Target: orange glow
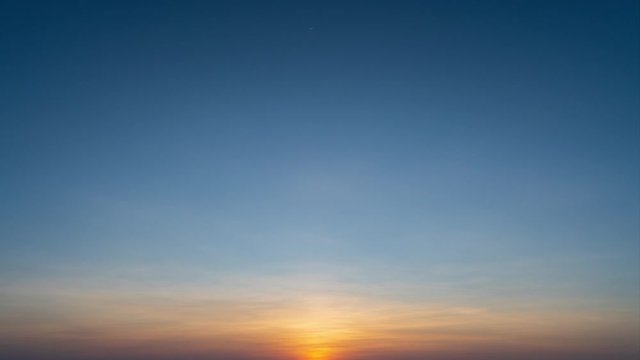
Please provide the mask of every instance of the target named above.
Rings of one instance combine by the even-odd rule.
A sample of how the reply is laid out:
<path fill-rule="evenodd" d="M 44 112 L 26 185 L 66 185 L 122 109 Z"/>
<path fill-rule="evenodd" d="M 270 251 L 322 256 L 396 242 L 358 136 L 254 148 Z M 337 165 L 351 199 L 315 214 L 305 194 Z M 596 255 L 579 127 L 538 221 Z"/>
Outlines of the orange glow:
<path fill-rule="evenodd" d="M 291 347 L 299 356 L 303 360 L 332 360 L 352 341 L 357 328 L 353 309 L 344 303 L 344 299 L 322 297 L 318 298 L 311 297 L 305 299 L 299 307 L 284 317 L 288 319 L 284 323 L 287 331 L 291 336 Z"/>
<path fill-rule="evenodd" d="M 304 355 L 304 359 L 307 360 L 329 360 L 331 351 L 327 348 L 315 348 L 310 350 Z"/>
<path fill-rule="evenodd" d="M 638 326 L 631 317 L 610 319 L 608 314 L 558 312 L 543 308 L 525 313 L 516 308 L 464 307 L 441 304 L 410 304 L 385 299 L 377 301 L 336 293 L 322 295 L 293 293 L 286 299 L 248 299 L 238 295 L 223 297 L 214 292 L 190 292 L 186 289 L 168 294 L 146 290 L 126 289 L 122 292 L 70 291 L 59 295 L 53 288 L 21 289 L 27 295 L 35 294 L 58 305 L 57 312 L 62 320 L 54 324 L 15 321 L 11 327 L 0 328 L 0 337 L 21 344 L 37 343 L 42 348 L 49 346 L 80 354 L 88 348 L 131 354 L 132 349 L 139 349 L 140 356 L 153 357 L 157 354 L 172 354 L 204 359 L 208 354 L 231 353 L 265 353 L 271 358 L 294 358 L 298 360 L 335 360 L 351 358 L 366 358 L 366 354 L 407 352 L 429 354 L 442 354 L 462 348 L 489 349 L 508 340 L 514 350 L 542 348 L 563 351 L 590 349 L 607 343 L 584 330 L 597 325 L 611 332 L 620 328 L 630 335 L 615 342 L 621 347 L 632 349 L 637 343 Z M 29 315 L 28 304 L 16 297 L 11 311 Z M 14 319 L 13 313 L 6 312 L 5 318 Z M 554 327 L 549 330 L 546 324 L 554 322 Z M 77 332 L 78 328 L 89 329 L 85 332 Z"/>

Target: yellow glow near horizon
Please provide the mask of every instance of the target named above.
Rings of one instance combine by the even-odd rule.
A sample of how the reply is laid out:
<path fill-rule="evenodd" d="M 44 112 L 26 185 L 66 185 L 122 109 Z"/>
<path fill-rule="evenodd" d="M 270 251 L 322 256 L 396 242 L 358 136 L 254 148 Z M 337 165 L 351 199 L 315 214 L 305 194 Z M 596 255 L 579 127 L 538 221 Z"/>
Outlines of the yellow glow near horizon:
<path fill-rule="evenodd" d="M 267 294 L 257 299 L 242 293 L 220 296 L 217 291 L 204 292 L 185 288 L 167 294 L 164 290 L 137 288 L 106 291 L 67 287 L 65 292 L 58 291 L 65 286 L 46 284 L 37 286 L 11 289 L 15 295 L 3 303 L 5 319 L 14 319 L 16 312 L 28 320 L 31 309 L 30 303 L 22 300 L 26 296 L 35 296 L 57 306 L 56 313 L 61 319 L 59 323 L 17 321 L 5 329 L 0 329 L 0 336 L 20 344 L 35 343 L 42 347 L 53 346 L 80 353 L 86 348 L 103 349 L 124 354 L 140 348 L 140 355 L 173 354 L 182 356 L 227 353 L 261 353 L 300 360 L 340 360 L 355 354 L 360 358 L 365 354 L 404 352 L 419 353 L 445 353 L 460 348 L 489 349 L 509 339 L 511 350 L 533 349 L 543 347 L 560 351 L 589 349 L 614 340 L 595 338 L 589 329 L 596 325 L 609 332 L 618 331 L 631 334 L 616 341 L 617 346 L 631 348 L 637 344 L 638 325 L 628 316 L 613 317 L 609 314 L 565 312 L 535 304 L 535 311 L 522 312 L 517 308 L 462 307 L 444 304 L 410 303 L 385 299 L 368 299 L 335 291 L 322 294 L 290 292 L 283 298 Z M 551 322 L 556 324 L 551 330 L 544 325 Z M 83 333 L 76 332 L 77 328 L 89 329 Z"/>
<path fill-rule="evenodd" d="M 344 347 L 352 338 L 355 330 L 353 322 L 354 322 L 353 310 L 336 299 L 308 299 L 303 306 L 303 310 L 292 315 L 286 326 L 294 340 L 292 345 L 303 360 L 330 360 L 336 356 L 340 349 Z"/>
<path fill-rule="evenodd" d="M 305 360 L 330 360 L 330 358 L 331 352 L 329 348 L 317 348 L 309 350 L 305 355 L 304 353 Z"/>

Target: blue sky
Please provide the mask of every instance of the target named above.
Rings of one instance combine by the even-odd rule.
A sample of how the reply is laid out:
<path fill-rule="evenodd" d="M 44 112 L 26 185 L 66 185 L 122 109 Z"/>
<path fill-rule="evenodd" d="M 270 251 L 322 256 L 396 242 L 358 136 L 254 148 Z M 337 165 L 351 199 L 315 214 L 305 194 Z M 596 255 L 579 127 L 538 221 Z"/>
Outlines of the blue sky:
<path fill-rule="evenodd" d="M 0 305 L 0 319 L 29 313 L 36 307 L 46 315 L 101 294 L 122 296 L 134 303 L 147 303 L 135 294 L 150 293 L 181 303 L 200 288 L 210 300 L 230 293 L 237 304 L 253 299 L 282 300 L 275 289 L 285 288 L 287 310 L 304 297 L 340 299 L 322 302 L 327 308 L 353 314 L 341 299 L 356 299 L 372 309 L 404 309 L 409 313 L 444 307 L 452 314 L 511 311 L 528 316 L 519 326 L 538 329 L 534 319 L 551 319 L 553 314 L 575 311 L 565 322 L 579 324 L 544 336 L 565 336 L 587 345 L 592 337 L 575 332 L 588 313 L 599 339 L 617 338 L 601 358 L 638 354 L 638 343 L 630 340 L 640 333 L 640 247 L 639 10 L 635 1 L 369 1 L 235 1 L 82 2 L 3 1 L 0 6 L 1 81 L 0 176 L 0 292 L 8 305 Z M 69 359 L 75 352 L 15 319 L 2 341 L 21 351 L 24 338 L 48 343 Z M 335 355 L 299 355 L 306 360 L 327 360 L 361 351 L 350 346 L 327 345 Z M 36 317 L 28 324 L 67 325 L 77 313 L 58 318 Z M 404 345 L 391 352 L 427 354 L 434 349 Z M 99 320 L 89 317 L 83 326 L 100 329 Z M 108 303 L 92 311 L 111 313 Z M 508 316 L 488 322 L 506 325 Z M 51 305 L 31 304 L 52 297 Z M 212 359 L 223 350 L 207 349 Z M 523 344 L 516 353 L 532 353 Z M 40 353 L 28 359 L 51 359 Z M 450 310 L 473 307 L 475 312 Z"/>

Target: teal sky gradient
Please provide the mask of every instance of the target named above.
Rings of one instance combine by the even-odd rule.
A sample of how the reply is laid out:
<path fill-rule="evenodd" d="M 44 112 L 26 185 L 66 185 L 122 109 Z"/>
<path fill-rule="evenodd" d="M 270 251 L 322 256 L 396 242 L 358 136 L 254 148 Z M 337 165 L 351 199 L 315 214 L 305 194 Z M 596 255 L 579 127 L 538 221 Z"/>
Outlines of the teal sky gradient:
<path fill-rule="evenodd" d="M 540 340 L 559 332 L 583 345 L 597 338 L 594 359 L 630 358 L 640 353 L 640 266 L 640 13 L 637 1 L 327 1 L 182 1 L 82 2 L 1 1 L 0 6 L 0 98 L 0 250 L 0 317 L 11 324 L 0 336 L 15 359 L 73 358 L 77 348 L 60 345 L 38 326 L 72 323 L 78 314 L 61 309 L 76 303 L 94 304 L 93 315 L 112 305 L 86 300 L 114 296 L 124 302 L 149 304 L 147 296 L 182 306 L 187 299 L 225 299 L 238 303 L 263 300 L 289 310 L 301 298 L 330 298 L 353 315 L 352 300 L 368 309 L 403 309 L 410 313 L 441 306 L 531 315 L 519 324 L 540 330 Z M 539 312 L 541 320 L 558 313 L 567 316 L 566 324 L 593 324 L 592 333 L 585 335 L 568 326 L 531 323 Z M 497 339 L 486 353 L 510 359 L 529 359 L 530 347 L 501 348 Z M 23 330 L 57 351 L 25 356 Z M 549 359 L 577 359 L 585 353 L 541 349 Z M 83 326 L 100 328 L 99 320 L 88 320 Z M 380 359 L 401 358 L 379 350 Z M 422 356 L 419 347 L 403 356 Z M 131 359 L 159 358 L 142 353 Z M 512 323 L 492 317 L 491 324 Z M 206 358 L 221 357 L 215 348 Z M 452 311 L 462 319 L 470 312 Z"/>

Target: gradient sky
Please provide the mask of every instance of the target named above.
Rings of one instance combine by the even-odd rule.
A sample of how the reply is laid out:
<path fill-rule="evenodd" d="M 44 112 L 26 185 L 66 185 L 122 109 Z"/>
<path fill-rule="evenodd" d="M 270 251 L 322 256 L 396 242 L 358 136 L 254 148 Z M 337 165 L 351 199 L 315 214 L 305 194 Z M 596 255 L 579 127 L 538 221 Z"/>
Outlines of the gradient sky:
<path fill-rule="evenodd" d="M 162 1 L 0 1 L 0 359 L 15 360 L 366 360 L 612 360 L 637 358 L 640 350 L 640 1 Z"/>

